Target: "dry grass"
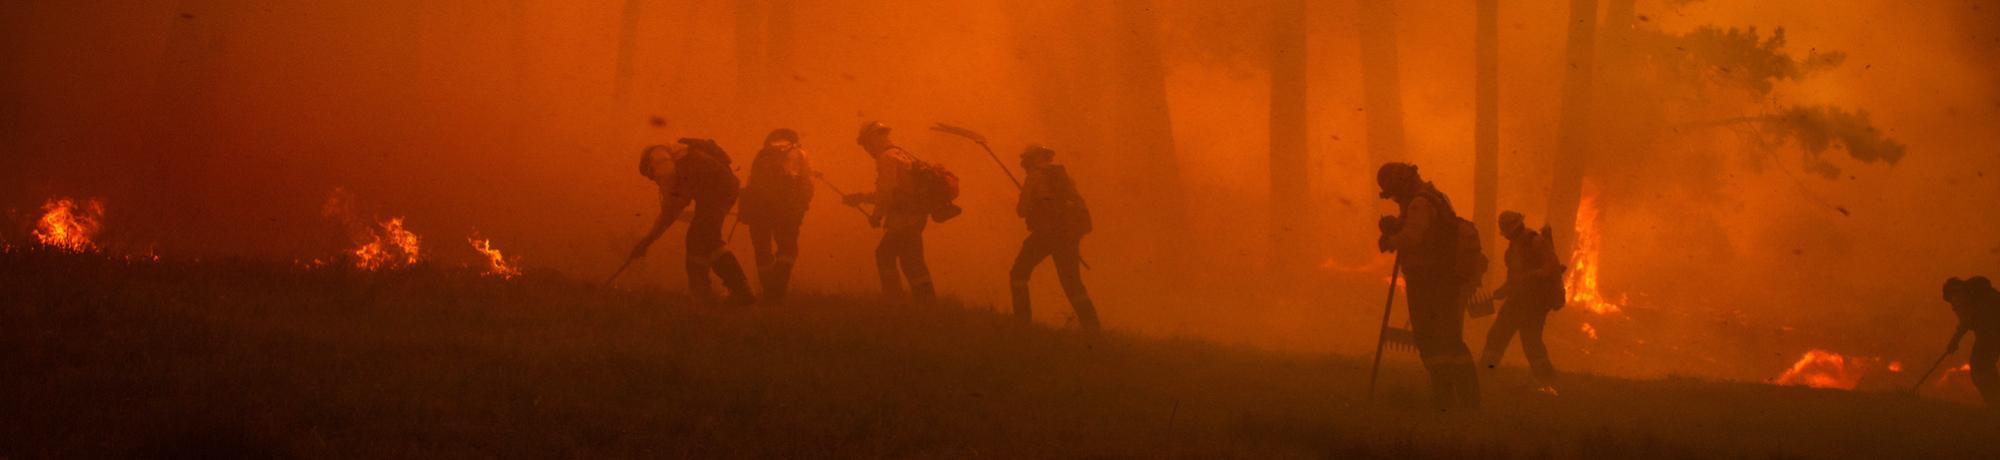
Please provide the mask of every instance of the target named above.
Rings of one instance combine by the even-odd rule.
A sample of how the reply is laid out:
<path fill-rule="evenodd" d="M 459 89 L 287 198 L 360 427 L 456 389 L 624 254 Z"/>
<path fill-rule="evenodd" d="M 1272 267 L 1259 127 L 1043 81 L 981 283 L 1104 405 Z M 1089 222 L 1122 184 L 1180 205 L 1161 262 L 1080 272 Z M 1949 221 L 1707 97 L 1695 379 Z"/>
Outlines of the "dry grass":
<path fill-rule="evenodd" d="M 914 457 L 1759 458 L 1997 458 L 1999 425 L 1982 411 L 1899 396 L 1685 380 L 1639 381 L 1577 377 L 1559 399 L 1532 393 L 1517 369 L 1487 379 L 1488 407 L 1475 414 L 1441 414 L 1423 409 L 1420 374 L 1402 357 L 1390 371 L 1380 403 L 1365 403 L 1363 359 L 1259 352 L 1193 342 L 1111 336 L 1093 340 L 1071 332 L 1018 328 L 1003 317 L 958 308 L 894 309 L 842 297 L 802 295 L 788 308 L 739 310 L 692 307 L 665 293 L 607 290 L 536 273 L 508 283 L 431 267 L 387 274 L 295 269 L 248 262 L 133 263 L 17 250 L 0 255 L 0 421 L 0 458 L 164 456 L 437 457 Z"/>

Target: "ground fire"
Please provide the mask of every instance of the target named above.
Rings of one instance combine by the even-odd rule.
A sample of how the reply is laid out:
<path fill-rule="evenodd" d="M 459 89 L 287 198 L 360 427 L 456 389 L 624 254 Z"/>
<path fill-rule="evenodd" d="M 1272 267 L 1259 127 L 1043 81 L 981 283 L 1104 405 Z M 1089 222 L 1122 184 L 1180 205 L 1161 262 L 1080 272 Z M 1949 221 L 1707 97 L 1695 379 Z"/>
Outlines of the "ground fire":
<path fill-rule="evenodd" d="M 1787 370 L 1773 380 L 1774 384 L 1805 386 L 1815 388 L 1853 390 L 1869 373 L 1879 369 L 1900 373 L 1901 364 L 1893 361 L 1885 365 L 1881 358 L 1863 357 L 1852 357 L 1820 349 L 1811 349 Z"/>
<path fill-rule="evenodd" d="M 483 274 L 489 276 L 496 276 L 505 279 L 510 279 L 521 274 L 520 268 L 513 262 L 508 261 L 499 250 L 493 247 L 490 239 L 482 238 L 476 232 L 467 240 L 471 245 L 483 258 Z"/>
<path fill-rule="evenodd" d="M 103 229 L 104 205 L 100 200 L 78 200 L 70 198 L 49 199 L 42 207 L 43 214 L 37 221 L 33 234 L 41 244 L 69 252 L 89 252 L 97 250 L 96 236 Z"/>

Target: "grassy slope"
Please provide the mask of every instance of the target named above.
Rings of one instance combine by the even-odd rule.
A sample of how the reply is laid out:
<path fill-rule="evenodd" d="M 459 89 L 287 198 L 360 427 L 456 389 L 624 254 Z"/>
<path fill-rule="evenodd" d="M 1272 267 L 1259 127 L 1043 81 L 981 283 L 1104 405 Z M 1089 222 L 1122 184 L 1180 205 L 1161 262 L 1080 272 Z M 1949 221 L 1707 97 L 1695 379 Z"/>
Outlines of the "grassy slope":
<path fill-rule="evenodd" d="M 1015 327 L 999 316 L 957 309 L 890 309 L 838 297 L 804 297 L 785 309 L 732 310 L 689 307 L 671 295 L 598 289 L 544 276 L 504 282 L 433 269 L 385 274 L 295 270 L 232 262 L 139 264 L 15 252 L 0 255 L 0 421 L 0 458 L 85 457 L 189 453 L 295 454 L 310 457 L 444 456 L 961 457 L 1516 457 L 1996 458 L 1999 424 L 1971 409 L 1889 395 L 1680 380 L 1638 381 L 1577 377 L 1559 399 L 1528 392 L 1517 369 L 1487 380 L 1488 408 L 1476 414 L 1438 414 L 1422 409 L 1421 377 L 1406 355 L 1392 360 L 1380 404 L 1363 403 L 1367 364 L 1363 359 L 1256 352 L 1191 342 L 1118 337 L 1089 340 L 1072 333 Z"/>

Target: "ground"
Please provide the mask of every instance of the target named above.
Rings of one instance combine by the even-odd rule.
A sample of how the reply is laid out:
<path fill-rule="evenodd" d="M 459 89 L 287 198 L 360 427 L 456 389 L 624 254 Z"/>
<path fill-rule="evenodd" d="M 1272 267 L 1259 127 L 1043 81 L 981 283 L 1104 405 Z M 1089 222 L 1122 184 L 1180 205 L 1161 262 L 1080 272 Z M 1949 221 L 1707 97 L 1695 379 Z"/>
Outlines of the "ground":
<path fill-rule="evenodd" d="M 1487 405 L 1476 413 L 1438 413 L 1425 407 L 1421 374 L 1409 355 L 1392 355 L 1377 398 L 1367 398 L 1368 357 L 1268 352 L 1205 343 L 1023 327 L 979 307 L 895 308 L 843 296 L 801 294 L 790 307 L 741 309 L 693 306 L 669 292 L 602 288 L 544 273 L 503 280 L 435 266 L 382 273 L 237 261 L 132 261 L 18 250 L 0 255 L 0 421 L 0 458 L 212 457 L 703 457 L 872 458 L 893 457 L 1480 458 L 2000 458 L 2000 422 L 1981 409 L 1881 392 L 1851 392 L 1684 379 L 1634 380 L 1571 376 L 1559 397 L 1536 393 L 1520 369 L 1504 368 L 1484 380 Z"/>

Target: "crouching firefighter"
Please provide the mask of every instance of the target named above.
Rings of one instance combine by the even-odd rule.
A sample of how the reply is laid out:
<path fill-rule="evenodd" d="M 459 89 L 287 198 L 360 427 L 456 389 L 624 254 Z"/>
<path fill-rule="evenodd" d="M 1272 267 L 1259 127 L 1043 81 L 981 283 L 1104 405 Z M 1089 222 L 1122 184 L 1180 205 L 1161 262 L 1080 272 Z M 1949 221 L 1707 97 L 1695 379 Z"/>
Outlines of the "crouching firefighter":
<path fill-rule="evenodd" d="M 803 219 L 813 196 L 813 176 L 804 150 L 800 147 L 798 135 L 791 129 L 777 129 L 768 134 L 763 148 L 753 161 L 739 210 L 739 219 L 749 227 L 765 304 L 781 304 L 786 296 L 792 269 L 798 259 L 799 250 L 798 241 Z"/>
<path fill-rule="evenodd" d="M 728 155 L 711 140 L 686 138 L 675 144 L 651 146 L 641 156 L 640 172 L 657 184 L 661 202 L 660 213 L 653 226 L 632 251 L 630 258 L 642 258 L 650 247 L 692 202 L 695 211 L 686 234 L 686 264 L 689 294 L 698 302 L 711 303 L 716 301 L 708 275 L 712 270 L 730 291 L 725 303 L 731 305 L 746 305 L 756 302 L 748 287 L 746 276 L 736 257 L 728 250 L 722 236 L 723 222 L 737 199 L 739 180 L 731 169 Z"/>
<path fill-rule="evenodd" d="M 924 232 L 930 219 L 943 222 L 960 214 L 962 210 L 951 203 L 957 193 L 956 177 L 937 165 L 921 161 L 890 140 L 890 126 L 880 122 L 870 122 L 863 125 L 857 136 L 857 142 L 876 163 L 877 178 L 875 192 L 850 194 L 842 199 L 848 204 L 874 203 L 875 211 L 871 216 L 871 224 L 885 231 L 876 250 L 876 260 L 885 301 L 897 305 L 912 300 L 919 306 L 934 305 L 938 299 L 924 252 Z M 910 294 L 905 294 L 902 283 L 907 278 Z"/>
<path fill-rule="evenodd" d="M 1382 191 L 1380 196 L 1394 201 L 1400 209 L 1400 216 L 1386 216 L 1380 221 L 1382 233 L 1377 245 L 1380 250 L 1398 252 L 1406 277 L 1405 290 L 1412 329 L 1420 356 L 1429 374 L 1434 401 L 1440 410 L 1471 409 L 1478 407 L 1480 396 L 1476 369 L 1463 335 L 1465 309 L 1484 269 L 1484 256 L 1479 254 L 1477 231 L 1470 222 L 1456 215 L 1447 197 L 1419 175 L 1416 166 L 1405 163 L 1388 163 L 1378 170 L 1378 183 Z"/>
<path fill-rule="evenodd" d="M 1021 162 L 1027 178 L 1020 192 L 1017 213 L 1025 219 L 1030 233 L 1022 245 L 1010 273 L 1010 285 L 1015 316 L 1024 324 L 1032 322 L 1029 282 L 1034 269 L 1045 259 L 1053 257 L 1060 283 L 1075 312 L 1078 323 L 1084 330 L 1093 333 L 1100 331 L 1099 319 L 1081 277 L 1080 241 L 1092 228 L 1092 221 L 1084 201 L 1064 167 L 1053 163 L 1055 151 L 1039 145 L 1031 145 L 1021 154 Z"/>

